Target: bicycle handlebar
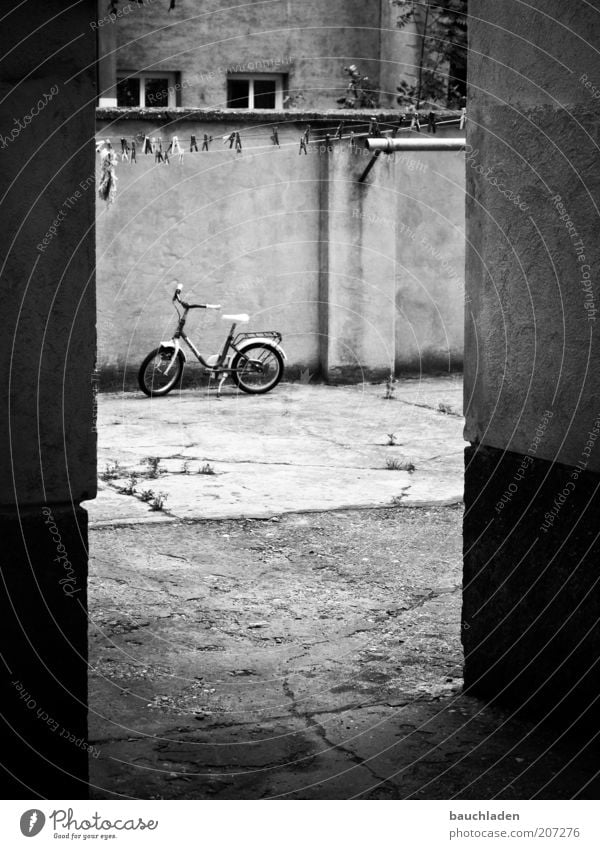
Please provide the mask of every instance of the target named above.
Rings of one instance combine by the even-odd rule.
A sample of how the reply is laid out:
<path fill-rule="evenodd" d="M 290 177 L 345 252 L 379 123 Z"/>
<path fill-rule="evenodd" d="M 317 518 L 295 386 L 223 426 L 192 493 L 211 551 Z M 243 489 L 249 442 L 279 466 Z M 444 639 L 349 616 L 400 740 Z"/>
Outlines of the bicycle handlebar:
<path fill-rule="evenodd" d="M 180 303 L 186 310 L 195 308 L 216 309 L 222 309 L 221 305 L 209 304 L 189 304 L 181 300 L 180 296 L 183 286 L 184 285 L 178 283 L 172 300 Z"/>

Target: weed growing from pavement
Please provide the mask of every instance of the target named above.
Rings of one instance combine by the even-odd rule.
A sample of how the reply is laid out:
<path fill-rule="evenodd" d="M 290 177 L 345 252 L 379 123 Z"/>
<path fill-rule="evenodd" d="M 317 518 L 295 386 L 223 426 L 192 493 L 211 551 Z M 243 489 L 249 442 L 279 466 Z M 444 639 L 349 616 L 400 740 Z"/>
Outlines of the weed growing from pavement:
<path fill-rule="evenodd" d="M 155 494 L 153 489 L 142 490 L 139 496 L 142 502 L 150 502 L 153 498 Z"/>
<path fill-rule="evenodd" d="M 189 474 L 189 461 L 184 461 L 182 464 L 181 470 L 181 474 L 185 475 Z"/>
<path fill-rule="evenodd" d="M 198 468 L 198 474 L 209 475 L 215 475 L 216 473 L 215 471 L 210 464 L 211 463 L 206 463 L 202 466 Z"/>
<path fill-rule="evenodd" d="M 391 470 L 406 471 L 410 473 L 414 472 L 416 468 L 413 462 L 409 460 L 388 457 L 386 460 L 386 469 Z"/>
<path fill-rule="evenodd" d="M 404 487 L 402 492 L 398 495 L 393 496 L 391 500 L 392 506 L 403 506 L 403 499 L 408 498 L 408 493 L 404 491 L 410 489 L 410 487 Z"/>
<path fill-rule="evenodd" d="M 162 511 L 164 508 L 164 503 L 168 498 L 168 494 L 164 492 L 159 492 L 153 496 L 151 503 L 151 509 L 154 511 Z"/>
<path fill-rule="evenodd" d="M 443 402 L 438 402 L 438 412 L 448 415 L 457 416 L 462 415 L 454 409 L 451 405 Z"/>
<path fill-rule="evenodd" d="M 396 446 L 397 444 L 397 438 L 395 433 L 390 433 L 386 436 L 388 436 L 388 440 L 387 445 L 390 446 Z"/>
<path fill-rule="evenodd" d="M 122 477 L 125 470 L 117 460 L 113 460 L 105 464 L 105 469 L 100 476 L 102 480 L 106 482 L 112 480 Z"/>
<path fill-rule="evenodd" d="M 123 487 L 119 487 L 118 491 L 123 494 L 131 496 L 136 494 L 136 488 L 139 475 L 132 471 L 128 480 Z"/>
<path fill-rule="evenodd" d="M 154 456 L 150 456 L 145 458 L 143 462 L 147 465 L 148 469 L 146 476 L 152 479 L 158 478 L 163 471 L 160 467 L 161 458 Z"/>
<path fill-rule="evenodd" d="M 386 382 L 386 392 L 384 396 L 384 400 L 393 400 L 395 391 L 395 385 L 396 380 L 391 372 Z"/>

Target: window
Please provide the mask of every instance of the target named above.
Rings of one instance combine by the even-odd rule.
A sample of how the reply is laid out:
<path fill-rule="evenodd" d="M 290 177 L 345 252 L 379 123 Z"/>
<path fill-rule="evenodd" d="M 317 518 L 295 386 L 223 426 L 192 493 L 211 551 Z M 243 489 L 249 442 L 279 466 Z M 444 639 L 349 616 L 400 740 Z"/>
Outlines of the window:
<path fill-rule="evenodd" d="M 176 73 L 157 71 L 156 72 L 138 73 L 120 72 L 117 77 L 117 107 L 176 107 L 176 93 L 179 87 L 176 82 Z"/>
<path fill-rule="evenodd" d="M 258 75 L 253 76 L 237 74 L 228 75 L 227 86 L 227 107 L 234 109 L 283 109 L 283 75 L 274 76 Z"/>

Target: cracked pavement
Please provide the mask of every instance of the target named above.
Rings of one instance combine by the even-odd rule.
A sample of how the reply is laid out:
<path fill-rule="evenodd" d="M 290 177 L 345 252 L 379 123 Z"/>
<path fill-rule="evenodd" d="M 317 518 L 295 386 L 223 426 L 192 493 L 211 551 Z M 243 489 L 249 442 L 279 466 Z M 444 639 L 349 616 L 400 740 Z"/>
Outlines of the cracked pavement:
<path fill-rule="evenodd" d="M 169 473 L 139 480 L 139 486 L 168 489 L 167 512 L 150 510 L 147 504 L 117 491 L 125 477 L 106 481 L 105 500 L 92 510 L 90 581 L 90 741 L 100 754 L 90 760 L 92 798 L 318 799 L 595 798 L 597 758 L 586 741 L 574 741 L 463 694 L 460 631 L 462 505 L 448 505 L 461 490 L 460 417 L 438 412 L 438 402 L 459 404 L 460 382 L 431 380 L 401 385 L 392 401 L 382 401 L 382 386 L 341 388 L 286 386 L 270 408 L 261 398 L 209 400 L 200 392 L 151 403 L 132 395 L 100 397 L 101 458 L 147 474 L 143 456 L 158 456 Z M 380 468 L 394 448 L 384 442 L 392 432 L 416 465 L 414 473 Z M 211 462 L 219 475 L 184 474 L 171 464 Z M 332 509 L 318 511 L 311 500 L 320 487 Z M 450 487 L 434 486 L 440 456 Z M 411 495 L 390 506 L 390 492 L 400 493 L 405 485 Z M 351 473 L 361 481 L 353 491 L 345 483 Z M 394 482 L 390 489 L 380 488 L 382 476 Z M 279 418 L 290 421 L 282 435 Z"/>

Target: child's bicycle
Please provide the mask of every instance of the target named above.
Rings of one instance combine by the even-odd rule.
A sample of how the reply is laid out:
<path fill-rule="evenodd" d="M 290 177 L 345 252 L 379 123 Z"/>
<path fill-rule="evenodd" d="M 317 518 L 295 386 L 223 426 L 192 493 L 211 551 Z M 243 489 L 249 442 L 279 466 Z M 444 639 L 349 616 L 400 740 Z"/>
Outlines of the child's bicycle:
<path fill-rule="evenodd" d="M 221 309 L 220 305 L 186 303 L 180 299 L 182 285 L 178 283 L 172 300 L 179 317 L 177 328 L 171 340 L 161 342 L 159 347 L 150 352 L 141 364 L 138 375 L 140 389 L 148 396 L 163 396 L 180 385 L 187 357 L 182 349 L 180 340 L 184 341 L 211 378 L 219 379 L 218 395 L 225 380 L 230 376 L 239 389 L 247 393 L 260 394 L 268 392 L 279 383 L 283 375 L 285 354 L 280 345 L 282 335 L 275 331 L 235 333 L 237 323 L 249 322 L 249 315 L 223 315 L 222 319 L 233 321 L 232 326 L 220 352 L 205 360 L 183 330 L 190 309 Z M 178 308 L 178 303 L 182 308 L 182 313 Z"/>

